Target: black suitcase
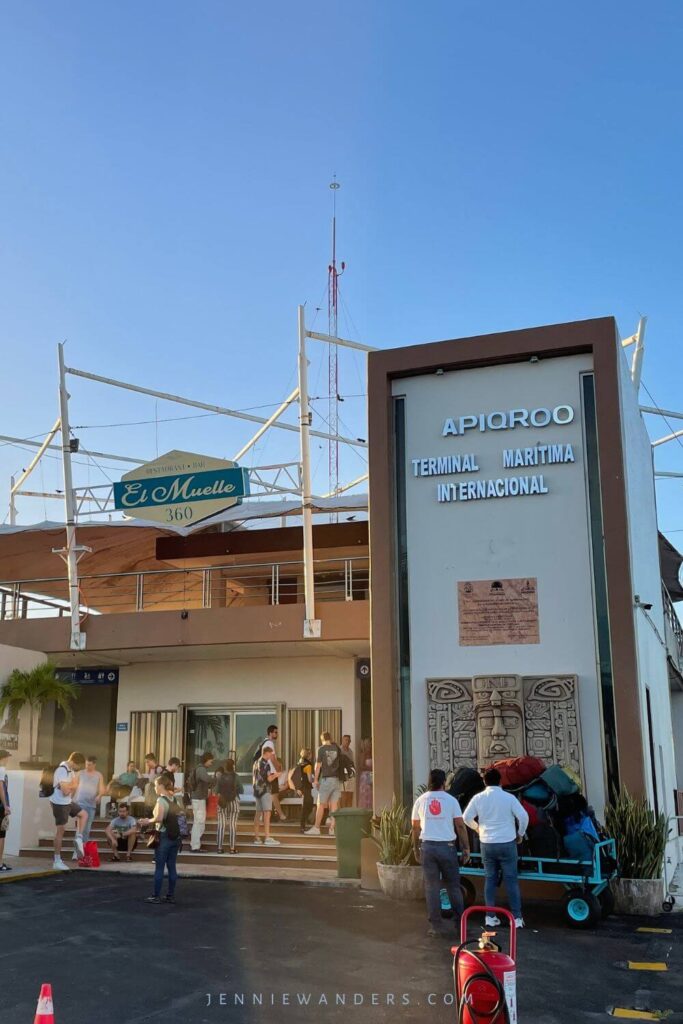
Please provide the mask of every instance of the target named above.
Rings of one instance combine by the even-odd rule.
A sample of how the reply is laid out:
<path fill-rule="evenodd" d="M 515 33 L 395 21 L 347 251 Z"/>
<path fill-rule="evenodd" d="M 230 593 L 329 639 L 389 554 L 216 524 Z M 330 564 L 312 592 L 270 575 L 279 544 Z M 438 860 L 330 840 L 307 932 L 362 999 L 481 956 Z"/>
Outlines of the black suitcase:
<path fill-rule="evenodd" d="M 465 766 L 454 771 L 448 778 L 446 784 L 447 792 L 457 800 L 463 810 L 475 794 L 484 790 L 485 785 L 481 776 L 475 769 Z"/>

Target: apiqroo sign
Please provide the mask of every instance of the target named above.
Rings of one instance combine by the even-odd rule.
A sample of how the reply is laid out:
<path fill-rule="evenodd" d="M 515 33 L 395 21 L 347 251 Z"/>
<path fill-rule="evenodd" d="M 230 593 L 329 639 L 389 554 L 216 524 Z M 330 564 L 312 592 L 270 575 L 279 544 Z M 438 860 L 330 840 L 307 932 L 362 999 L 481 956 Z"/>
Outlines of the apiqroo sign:
<path fill-rule="evenodd" d="M 114 484 L 114 505 L 127 517 L 177 525 L 195 523 L 237 504 L 249 493 L 249 473 L 234 462 L 193 453 L 174 450 L 124 475 L 120 482 Z"/>

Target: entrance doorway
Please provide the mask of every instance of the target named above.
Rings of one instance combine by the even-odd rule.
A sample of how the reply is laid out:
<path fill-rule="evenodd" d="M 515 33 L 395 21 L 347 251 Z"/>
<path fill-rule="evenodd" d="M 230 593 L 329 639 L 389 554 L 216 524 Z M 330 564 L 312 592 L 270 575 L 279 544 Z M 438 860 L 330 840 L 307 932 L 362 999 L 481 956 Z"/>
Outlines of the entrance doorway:
<path fill-rule="evenodd" d="M 268 726 L 278 721 L 275 707 L 250 708 L 222 706 L 218 707 L 185 707 L 184 754 L 185 772 L 189 773 L 200 761 L 202 754 L 211 752 L 218 763 L 230 757 L 235 760 L 237 772 L 243 784 L 251 785 L 253 759 L 259 744 L 265 737 Z"/>

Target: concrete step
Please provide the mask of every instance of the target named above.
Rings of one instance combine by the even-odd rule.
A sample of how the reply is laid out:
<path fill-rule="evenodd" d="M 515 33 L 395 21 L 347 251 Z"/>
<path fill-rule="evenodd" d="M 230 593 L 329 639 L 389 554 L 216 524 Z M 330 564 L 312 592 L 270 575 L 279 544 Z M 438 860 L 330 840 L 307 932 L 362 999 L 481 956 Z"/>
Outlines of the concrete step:
<path fill-rule="evenodd" d="M 263 847 L 239 848 L 236 855 L 218 855 L 214 853 L 192 853 L 186 845 L 180 854 L 177 861 L 187 867 L 195 867 L 199 870 L 206 865 L 230 867 L 230 865 L 268 868 L 273 867 L 299 866 L 312 868 L 329 869 L 332 875 L 336 873 L 336 856 L 307 854 L 302 851 L 293 852 L 282 852 L 280 847 Z M 20 856 L 50 860 L 53 855 L 51 845 L 30 847 L 21 850 Z M 139 845 L 133 856 L 133 863 L 153 866 L 153 851 Z M 101 860 L 109 864 L 110 852 L 97 844 Z M 63 858 L 67 864 L 71 864 L 71 848 L 65 844 Z"/>
<path fill-rule="evenodd" d="M 291 837 L 279 836 L 273 836 L 280 842 L 280 846 L 272 849 L 284 853 L 299 856 L 320 856 L 331 857 L 336 863 L 336 847 L 333 842 L 320 843 L 317 837 L 308 838 L 304 836 Z M 253 834 L 242 835 L 238 833 L 236 837 L 236 847 L 241 852 L 258 849 L 253 845 Z M 90 840 L 97 842 L 98 850 L 109 852 L 109 847 L 103 832 L 92 830 Z M 215 851 L 217 844 L 215 835 L 204 834 L 202 845 L 207 848 L 209 852 Z M 40 838 L 38 847 L 42 849 L 53 849 L 53 838 Z M 64 843 L 64 848 L 69 851 L 69 857 L 73 848 L 73 837 L 67 834 Z M 189 838 L 182 841 L 185 851 L 189 852 Z M 145 845 L 145 836 L 138 843 L 138 849 Z"/>

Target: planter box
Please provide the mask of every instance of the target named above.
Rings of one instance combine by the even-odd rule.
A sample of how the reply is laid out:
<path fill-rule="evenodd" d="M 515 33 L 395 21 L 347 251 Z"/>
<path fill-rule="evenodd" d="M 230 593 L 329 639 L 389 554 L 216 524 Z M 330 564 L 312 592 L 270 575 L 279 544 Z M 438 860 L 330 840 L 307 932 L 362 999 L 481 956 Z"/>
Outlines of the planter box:
<path fill-rule="evenodd" d="M 405 900 L 419 900 L 424 899 L 424 890 L 422 870 L 420 866 L 386 865 L 377 862 L 377 868 L 381 889 L 384 894 L 394 899 Z"/>
<path fill-rule="evenodd" d="M 615 900 L 615 910 L 616 914 L 647 916 L 658 916 L 662 911 L 662 904 L 665 898 L 664 879 L 638 879 L 618 878 L 612 884 Z"/>

